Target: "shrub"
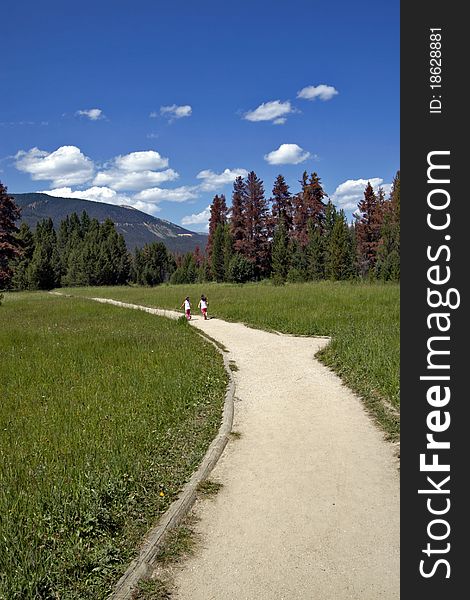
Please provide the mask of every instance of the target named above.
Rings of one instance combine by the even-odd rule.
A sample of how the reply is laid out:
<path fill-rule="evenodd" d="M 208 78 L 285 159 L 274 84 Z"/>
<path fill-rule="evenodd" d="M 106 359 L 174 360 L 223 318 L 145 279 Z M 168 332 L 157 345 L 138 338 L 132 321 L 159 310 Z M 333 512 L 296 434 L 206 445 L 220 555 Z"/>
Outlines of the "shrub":
<path fill-rule="evenodd" d="M 231 260 L 229 264 L 229 271 L 228 275 L 229 281 L 237 283 L 243 283 L 253 279 L 254 277 L 254 271 L 253 264 L 241 255 L 235 254 Z"/>

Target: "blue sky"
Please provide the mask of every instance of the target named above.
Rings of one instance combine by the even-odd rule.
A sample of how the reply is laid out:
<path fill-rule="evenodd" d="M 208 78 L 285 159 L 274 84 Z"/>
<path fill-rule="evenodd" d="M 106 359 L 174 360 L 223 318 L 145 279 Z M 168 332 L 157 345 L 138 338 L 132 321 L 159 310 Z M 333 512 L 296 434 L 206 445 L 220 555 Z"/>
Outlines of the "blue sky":
<path fill-rule="evenodd" d="M 3 84 L 0 99 L 0 179 L 12 193 L 42 191 L 134 206 L 156 216 L 202 231 L 207 225 L 207 208 L 215 193 L 225 193 L 229 200 L 234 176 L 253 170 L 263 179 L 268 197 L 275 177 L 282 172 L 294 193 L 303 171 L 317 171 L 331 199 L 350 215 L 368 180 L 387 189 L 399 167 L 399 2 L 284 0 L 191 1 L 129 0 L 64 2 L 45 0 L 41 2 L 5 0 L 3 6 L 2 49 L 0 63 Z"/>

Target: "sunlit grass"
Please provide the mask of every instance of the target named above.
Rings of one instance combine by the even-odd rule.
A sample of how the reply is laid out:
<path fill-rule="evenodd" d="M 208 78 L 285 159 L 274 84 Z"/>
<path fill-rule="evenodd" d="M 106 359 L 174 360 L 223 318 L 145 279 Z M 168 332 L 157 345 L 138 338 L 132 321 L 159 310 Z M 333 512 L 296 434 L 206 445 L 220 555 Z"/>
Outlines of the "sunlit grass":
<path fill-rule="evenodd" d="M 396 440 L 399 432 L 399 309 L 400 293 L 398 284 L 331 282 L 317 283 L 293 284 L 277 287 L 267 283 L 238 285 L 224 284 L 164 285 L 154 288 L 132 287 L 97 288 L 82 288 L 70 290 L 73 294 L 109 297 L 130 302 L 173 309 L 178 309 L 185 296 L 189 295 L 195 307 L 202 292 L 209 298 L 209 314 L 228 320 L 243 322 L 255 327 L 300 335 L 332 335 L 332 342 L 320 355 L 321 360 L 336 371 L 348 385 L 362 396 L 368 406 L 390 436 Z"/>
<path fill-rule="evenodd" d="M 130 560 L 143 534 L 176 496 L 179 489 L 198 464 L 218 429 L 227 381 L 222 359 L 210 343 L 203 341 L 191 327 L 166 319 L 78 299 L 55 297 L 40 293 L 6 294 L 0 314 L 0 598 L 28 600 L 34 598 L 105 599 Z"/>

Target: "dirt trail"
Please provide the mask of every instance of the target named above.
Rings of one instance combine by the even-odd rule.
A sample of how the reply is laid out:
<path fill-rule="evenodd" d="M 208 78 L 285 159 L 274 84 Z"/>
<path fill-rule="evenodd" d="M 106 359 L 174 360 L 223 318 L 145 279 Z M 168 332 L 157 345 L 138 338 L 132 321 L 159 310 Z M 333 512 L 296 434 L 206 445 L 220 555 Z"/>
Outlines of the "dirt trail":
<path fill-rule="evenodd" d="M 314 354 L 328 342 L 324 339 L 278 335 L 215 319 L 204 321 L 199 318 L 191 323 L 226 346 L 239 369 L 235 374 L 236 398 L 234 428 L 242 437 L 230 443 L 211 476 L 225 485 L 216 498 L 196 504 L 201 542 L 197 551 L 175 575 L 178 600 L 288 600 L 399 599 L 399 475 L 393 450 L 365 412 L 359 399 L 342 384 L 340 379 L 314 358 Z"/>
<path fill-rule="evenodd" d="M 327 339 L 286 336 L 252 329 L 238 323 L 195 317 L 190 323 L 225 346 L 239 370 L 235 372 L 236 398 L 233 430 L 240 432 L 241 437 L 230 442 L 210 477 L 224 484 L 215 499 L 198 502 L 194 510 L 200 519 L 197 528 L 200 539 L 195 555 L 185 561 L 175 572 L 176 600 L 399 600 L 399 474 L 393 449 L 365 412 L 360 400 L 344 386 L 339 378 L 314 358 L 315 353 L 327 343 Z M 182 313 L 145 308 L 149 312 L 175 318 Z"/>

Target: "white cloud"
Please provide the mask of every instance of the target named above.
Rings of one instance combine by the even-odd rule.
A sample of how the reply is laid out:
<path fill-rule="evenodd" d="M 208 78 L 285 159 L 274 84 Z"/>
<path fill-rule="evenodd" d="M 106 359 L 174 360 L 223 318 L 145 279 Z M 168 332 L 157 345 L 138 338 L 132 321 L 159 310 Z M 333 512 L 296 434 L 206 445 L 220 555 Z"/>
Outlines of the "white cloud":
<path fill-rule="evenodd" d="M 330 198 L 333 203 L 344 210 L 351 210 L 356 209 L 359 202 L 363 197 L 366 186 L 369 181 L 376 192 L 381 185 L 387 197 L 390 192 L 391 184 L 383 184 L 383 178 L 370 178 L 368 179 L 348 180 L 340 184 Z"/>
<path fill-rule="evenodd" d="M 195 213 L 190 215 L 184 216 L 181 220 L 181 225 L 205 225 L 204 229 L 208 230 L 209 221 L 210 215 L 210 204 L 204 210 L 199 213 Z"/>
<path fill-rule="evenodd" d="M 280 117 L 282 118 L 278 118 L 273 121 L 273 124 L 277 125 L 281 125 L 285 124 L 287 119 L 284 117 Z"/>
<path fill-rule="evenodd" d="M 298 92 L 297 97 L 298 98 L 310 100 L 315 100 L 317 97 L 321 100 L 325 101 L 329 100 L 339 93 L 333 86 L 322 84 L 316 86 L 309 86 L 305 87 Z"/>
<path fill-rule="evenodd" d="M 170 121 L 174 121 L 173 120 L 191 116 L 192 112 L 192 107 L 189 105 L 183 105 L 179 106 L 175 104 L 169 106 L 160 106 L 160 114 L 168 117 Z M 154 116 L 152 112 L 150 116 Z"/>
<path fill-rule="evenodd" d="M 197 198 L 197 188 L 194 186 L 182 186 L 172 189 L 155 187 L 143 190 L 135 195 L 133 199 L 149 203 L 157 203 L 162 201 L 179 202 L 184 202 L 191 199 Z"/>
<path fill-rule="evenodd" d="M 56 197 L 82 199 L 118 205 L 125 203 L 131 204 L 132 200 L 129 196 L 117 193 L 115 190 L 105 187 L 93 186 L 84 190 L 74 190 L 70 187 L 63 187 L 50 190 L 41 190 L 40 193 L 44 193 Z"/>
<path fill-rule="evenodd" d="M 264 103 L 263 103 L 255 109 L 244 114 L 244 119 L 254 122 L 261 121 L 273 121 L 277 124 L 283 124 L 285 121 L 284 115 L 295 112 L 290 102 L 290 101 L 281 102 L 280 100 L 276 100 Z M 281 122 L 282 117 L 284 120 Z"/>
<path fill-rule="evenodd" d="M 97 173 L 93 181 L 95 186 L 102 186 L 109 187 L 118 191 L 140 191 L 146 188 L 158 185 L 167 181 L 173 181 L 179 177 L 178 173 L 172 169 L 167 168 L 169 163 L 168 158 L 162 157 L 158 152 L 151 150 L 145 151 L 133 152 L 126 155 L 119 155 L 105 165 L 103 169 Z"/>
<path fill-rule="evenodd" d="M 128 172 L 136 172 L 150 170 L 158 170 L 167 168 L 169 164 L 169 159 L 161 156 L 158 152 L 151 150 L 147 151 L 133 152 L 126 155 L 120 155 L 115 158 L 114 161 L 115 166 L 119 169 Z"/>
<path fill-rule="evenodd" d="M 105 118 L 102 110 L 97 108 L 91 108 L 93 109 L 84 110 L 80 110 L 76 111 L 75 115 L 78 116 L 82 116 L 86 117 L 91 120 L 94 121 Z"/>
<path fill-rule="evenodd" d="M 145 213 L 151 215 L 156 216 L 157 213 L 161 211 L 160 205 L 153 203 L 146 203 L 141 201 L 137 201 L 133 200 L 132 203 L 127 203 L 132 207 Z"/>
<path fill-rule="evenodd" d="M 272 165 L 287 164 L 298 164 L 306 160 L 311 156 L 309 152 L 305 151 L 299 146 L 296 144 L 281 144 L 277 150 L 272 151 L 266 155 L 264 157 L 267 162 Z"/>
<path fill-rule="evenodd" d="M 15 156 L 17 169 L 30 174 L 33 180 L 51 180 L 54 187 L 59 187 L 71 185 L 82 184 L 88 181 L 92 178 L 94 171 L 94 165 L 92 161 L 82 153 L 80 149 L 75 146 L 62 146 L 50 153 L 39 149 L 35 147 L 27 151 L 20 150 Z"/>
<path fill-rule="evenodd" d="M 238 176 L 245 177 L 249 174 L 247 170 L 241 168 L 231 169 L 226 168 L 222 173 L 216 173 L 209 169 L 203 170 L 198 173 L 196 177 L 204 181 L 197 187 L 203 191 L 212 191 L 218 188 L 233 182 Z"/>
<path fill-rule="evenodd" d="M 198 197 L 190 187 L 184 186 L 172 189 L 154 188 L 147 189 L 135 195 L 131 195 L 121 194 L 110 188 L 106 187 L 93 186 L 83 190 L 74 190 L 70 187 L 63 187 L 50 190 L 41 190 L 40 193 L 44 193 L 56 197 L 82 199 L 106 203 L 119 206 L 126 205 L 151 215 L 158 213 L 161 209 L 158 203 L 164 201 L 181 202 Z"/>
<path fill-rule="evenodd" d="M 93 180 L 93 184 L 97 186 L 106 186 L 118 191 L 139 191 L 151 186 L 157 185 L 167 181 L 173 181 L 179 177 L 178 173 L 172 169 L 157 172 L 148 170 L 142 171 L 131 172 L 122 171 L 118 169 L 110 169 L 110 170 L 99 172 Z"/>
<path fill-rule="evenodd" d="M 158 113 L 156 111 L 152 111 L 151 113 L 150 111 L 149 117 L 152 118 L 156 118 L 158 117 Z"/>

